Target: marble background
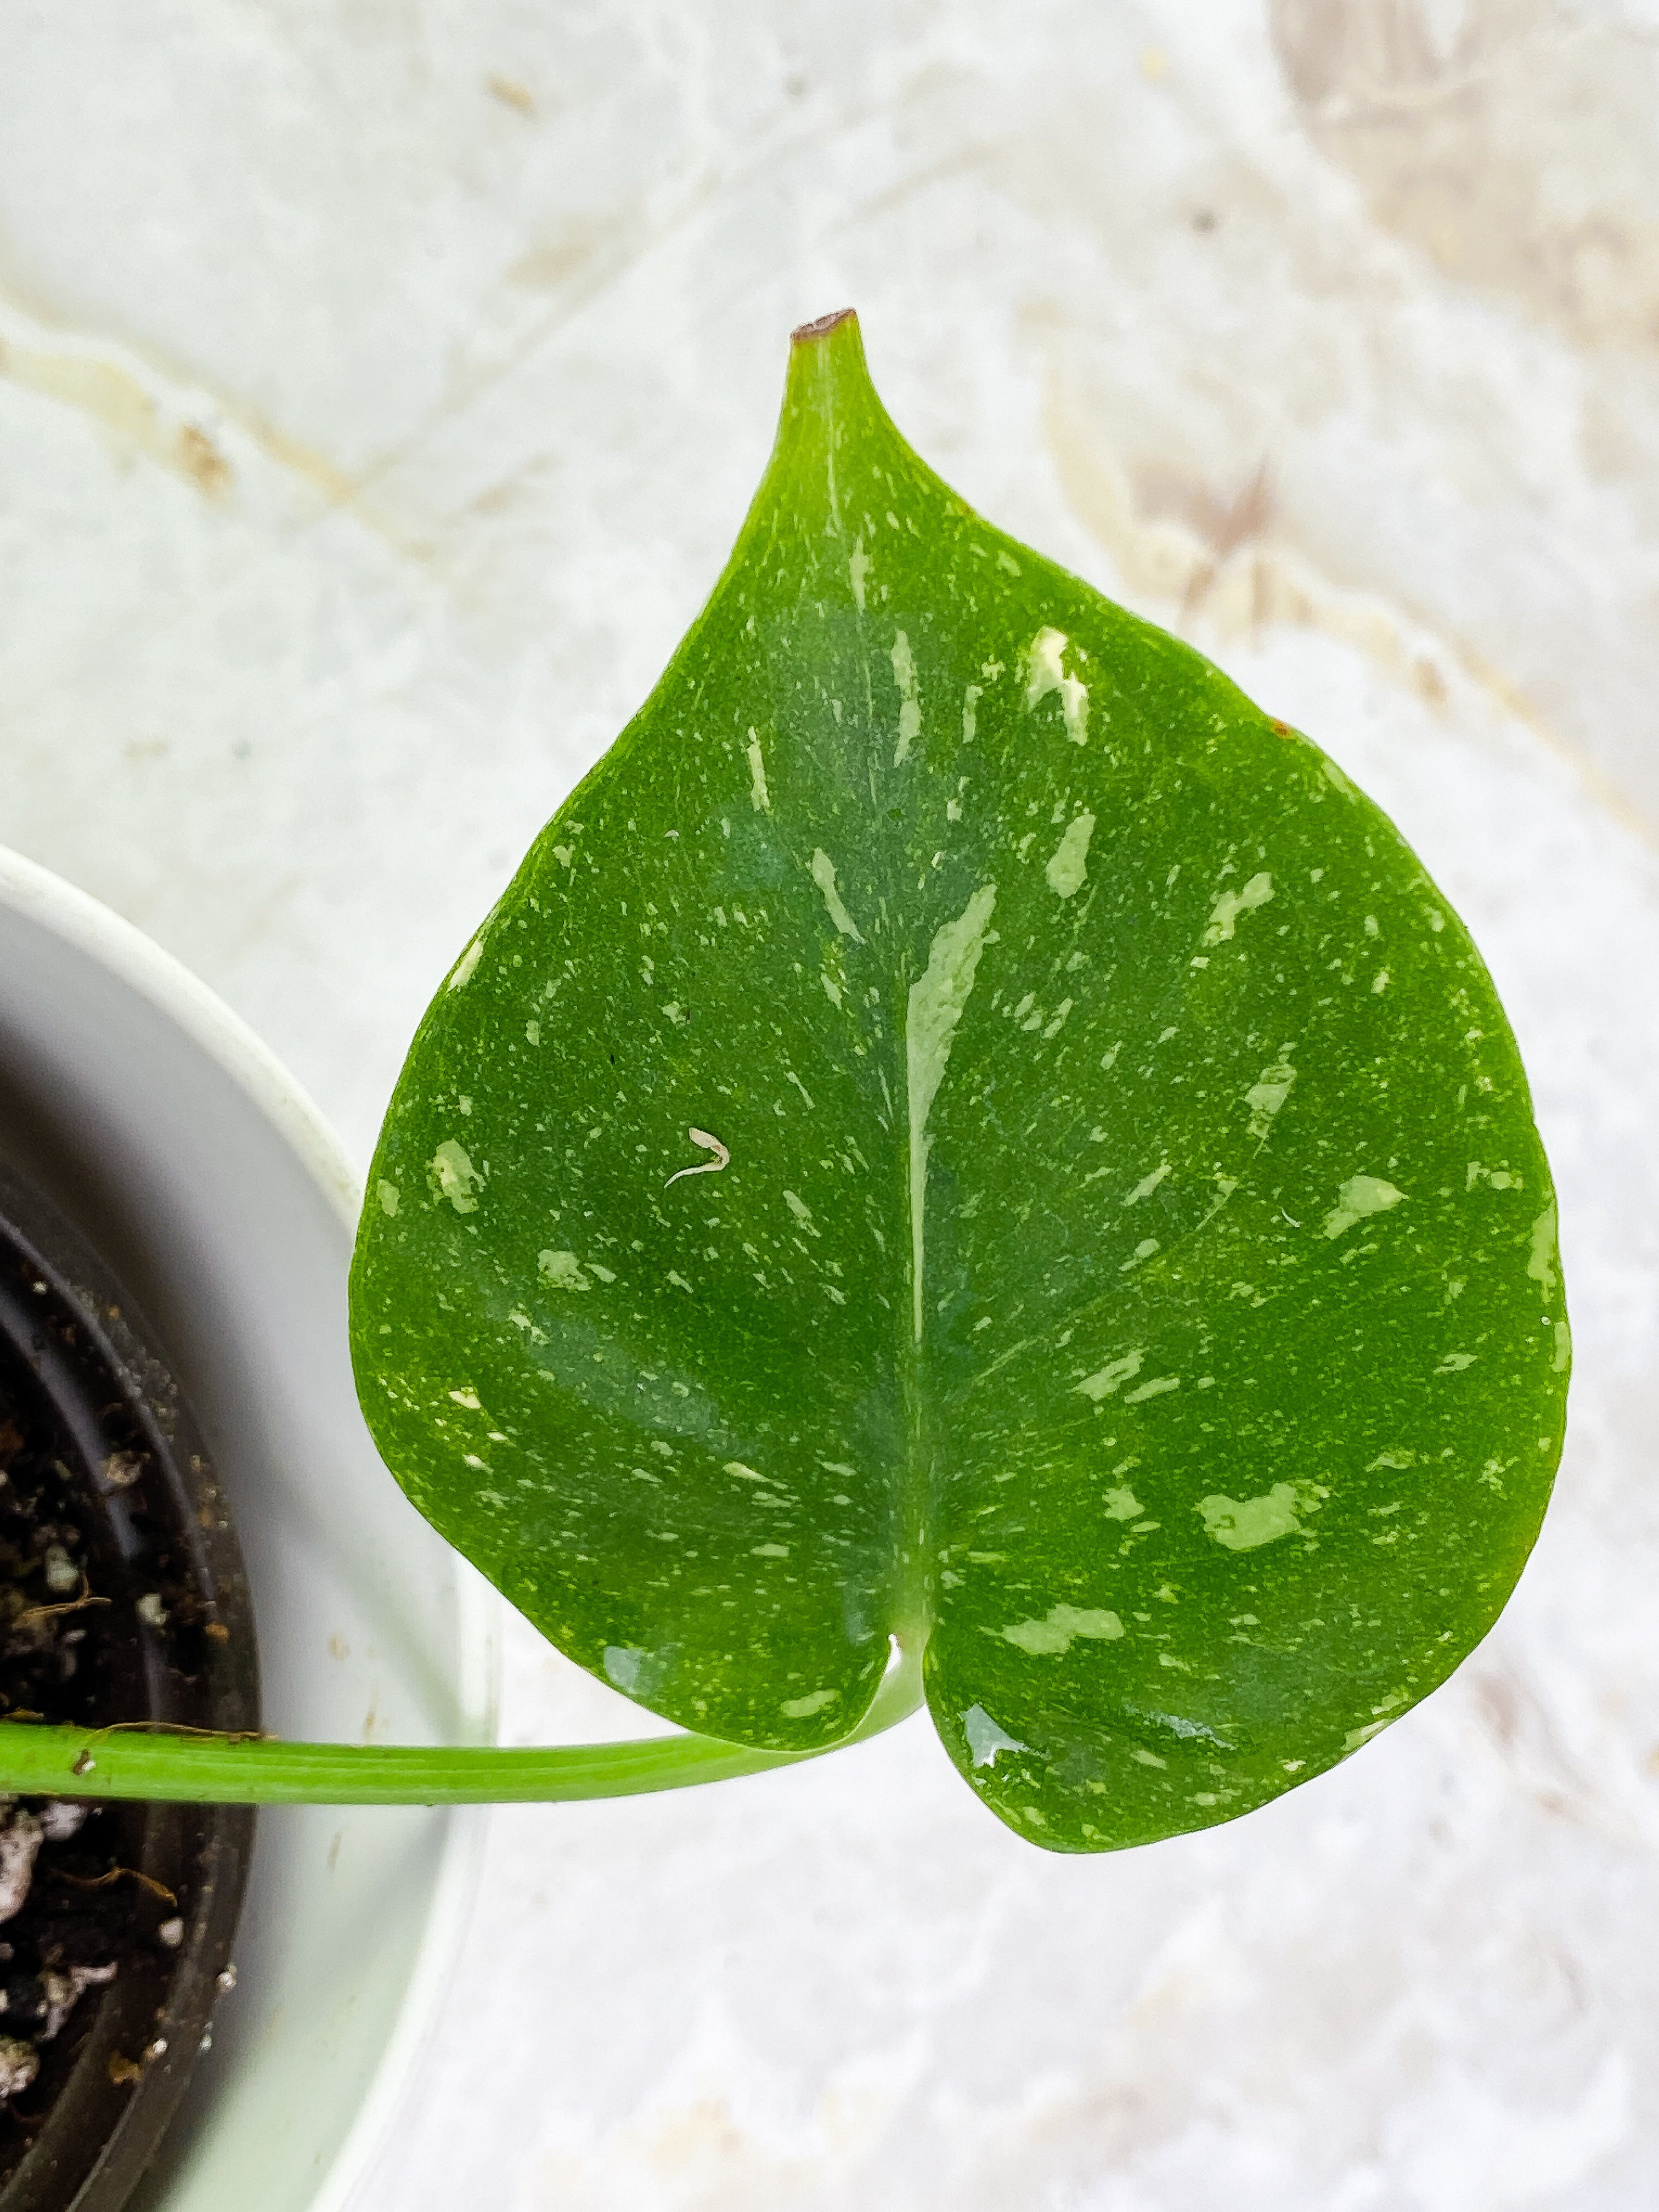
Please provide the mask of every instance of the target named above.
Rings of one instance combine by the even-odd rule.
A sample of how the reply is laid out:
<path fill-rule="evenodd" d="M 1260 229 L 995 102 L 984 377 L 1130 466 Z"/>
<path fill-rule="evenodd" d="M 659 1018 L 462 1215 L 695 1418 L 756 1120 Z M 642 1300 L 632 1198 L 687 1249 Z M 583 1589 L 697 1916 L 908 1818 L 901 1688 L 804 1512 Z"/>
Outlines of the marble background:
<path fill-rule="evenodd" d="M 1214 653 L 1264 704 L 1311 730 L 1395 815 L 1476 929 L 1523 1040 L 1558 1173 L 1579 1364 L 1559 1501 L 1510 1613 L 1456 1680 L 1341 1770 L 1233 1828 L 1102 1862 L 1051 1859 L 977 1810 L 920 1723 L 823 1765 L 674 1801 L 499 1814 L 469 1953 L 365 2212 L 484 2204 L 540 2212 L 1649 2212 L 1659 2187 L 1659 1495 L 1656 1491 L 1659 1012 L 1659 4 L 1641 0 L 84 0 L 70 11 L 14 0 L 0 10 L 0 836 L 108 901 L 193 966 L 269 1038 L 362 1160 L 423 1001 L 540 823 L 640 701 L 718 571 L 769 445 L 789 325 L 852 301 L 890 408 L 919 449 L 989 516 Z M 629 1726 L 630 1711 L 519 1630 L 510 1636 L 505 1730 L 522 1741 Z"/>

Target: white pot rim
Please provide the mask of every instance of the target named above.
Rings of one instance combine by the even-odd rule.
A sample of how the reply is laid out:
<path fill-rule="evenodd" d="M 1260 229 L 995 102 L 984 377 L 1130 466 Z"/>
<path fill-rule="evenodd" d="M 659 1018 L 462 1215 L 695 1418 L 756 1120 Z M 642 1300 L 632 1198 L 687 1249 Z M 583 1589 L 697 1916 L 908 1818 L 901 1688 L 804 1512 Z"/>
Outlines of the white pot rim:
<path fill-rule="evenodd" d="M 230 1079 L 301 1164 L 348 1233 L 356 1231 L 362 1183 L 336 1134 L 306 1092 L 255 1032 L 183 963 L 97 899 L 15 850 L 0 845 L 0 908 L 37 926 L 81 953 L 156 1010 Z M 422 1934 L 396 2018 L 354 2118 L 304 2203 L 304 2212 L 338 2212 L 354 2195 L 387 2130 L 430 2033 L 469 1920 L 484 1846 L 488 1808 L 452 1808 L 432 1875 Z M 457 1557 L 456 1632 L 450 1688 L 464 1741 L 494 1741 L 497 1729 L 499 1598 L 483 1578 Z"/>
<path fill-rule="evenodd" d="M 0 903 L 43 923 L 54 935 L 83 951 L 171 1018 L 243 1090 L 306 1164 L 346 1226 L 354 1230 L 361 1205 L 362 1184 L 334 1132 L 304 1090 L 251 1026 L 179 959 L 100 900 L 13 848 L 0 844 Z"/>

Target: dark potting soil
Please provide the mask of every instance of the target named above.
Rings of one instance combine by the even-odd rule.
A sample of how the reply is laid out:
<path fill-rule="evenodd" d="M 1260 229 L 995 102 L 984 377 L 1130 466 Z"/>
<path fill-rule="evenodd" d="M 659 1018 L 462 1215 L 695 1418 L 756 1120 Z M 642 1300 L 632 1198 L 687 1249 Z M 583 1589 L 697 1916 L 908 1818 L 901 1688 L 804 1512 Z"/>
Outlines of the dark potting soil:
<path fill-rule="evenodd" d="M 258 1662 L 247 1582 L 219 1477 L 164 1352 L 97 1252 L 45 1194 L 0 1163 L 0 1719 L 246 1733 L 258 1729 Z M 252 1808 L 135 1803 L 92 1805 L 0 1796 L 0 2204 L 8 2212 L 119 2212 L 155 2159 L 210 2037 L 216 2002 L 234 1980 L 229 1960 L 254 1834 Z"/>
<path fill-rule="evenodd" d="M 184 1939 L 178 1899 L 128 1865 L 135 1850 L 131 1808 L 0 1797 L 0 2159 L 9 2134 L 34 2131 L 73 2063 L 96 1998 L 140 1953 L 164 1954 Z M 108 1541 L 94 1501 L 87 1499 L 38 1384 L 0 1352 L 0 1716 L 97 1727 L 144 1708 L 134 1698 L 136 1623 L 193 1601 L 189 1590 L 137 1587 L 131 1570 Z M 119 1406 L 108 1408 L 114 1448 L 105 1456 L 101 1480 L 113 1488 L 137 1480 L 144 1468 L 141 1451 L 122 1451 Z"/>

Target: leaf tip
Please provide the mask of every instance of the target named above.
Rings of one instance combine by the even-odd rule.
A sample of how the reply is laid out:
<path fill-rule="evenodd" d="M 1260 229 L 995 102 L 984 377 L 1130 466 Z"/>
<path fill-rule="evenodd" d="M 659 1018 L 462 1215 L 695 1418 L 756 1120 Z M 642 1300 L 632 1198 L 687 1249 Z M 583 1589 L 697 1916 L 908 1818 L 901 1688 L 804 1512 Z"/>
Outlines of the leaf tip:
<path fill-rule="evenodd" d="M 839 309 L 797 326 L 791 333 L 785 407 L 786 416 L 798 410 L 819 417 L 873 401 L 878 412 L 879 405 L 872 389 L 859 319 L 854 308 Z"/>
<path fill-rule="evenodd" d="M 857 319 L 855 311 L 850 307 L 844 307 L 824 314 L 798 325 L 791 332 L 791 346 L 799 346 L 823 338 L 841 325 L 850 321 L 856 326 Z"/>

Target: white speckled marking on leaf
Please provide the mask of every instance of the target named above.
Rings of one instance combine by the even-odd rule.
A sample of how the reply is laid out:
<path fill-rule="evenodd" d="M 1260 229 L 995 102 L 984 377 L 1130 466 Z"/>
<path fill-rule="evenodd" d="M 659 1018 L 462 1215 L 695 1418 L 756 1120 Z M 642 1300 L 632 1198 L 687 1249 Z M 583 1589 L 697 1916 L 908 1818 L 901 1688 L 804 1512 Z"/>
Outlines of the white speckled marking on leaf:
<path fill-rule="evenodd" d="M 1117 1613 L 1105 1609 L 1080 1609 L 1066 1603 L 1053 1607 L 1045 1617 L 1005 1626 L 1000 1632 L 1004 1639 L 1033 1656 L 1062 1656 L 1076 1638 L 1108 1642 L 1122 1638 L 1126 1630 Z"/>
<path fill-rule="evenodd" d="M 866 940 L 840 896 L 836 867 L 822 848 L 814 850 L 811 864 L 811 872 L 823 897 L 830 917 L 839 933 L 862 945 Z"/>
<path fill-rule="evenodd" d="M 1206 1534 L 1228 1550 L 1250 1550 L 1299 1531 L 1297 1489 L 1289 1482 L 1279 1482 L 1263 1495 L 1241 1501 L 1224 1495 L 1212 1495 L 1200 1501 L 1197 1509 L 1204 1518 Z"/>
<path fill-rule="evenodd" d="M 1056 850 L 1047 863 L 1044 873 L 1051 888 L 1062 900 L 1073 897 L 1085 880 L 1087 851 L 1097 819 L 1093 813 L 1086 811 L 1079 812 L 1069 823 Z"/>
<path fill-rule="evenodd" d="M 1079 745 L 1087 742 L 1089 698 L 1087 687 L 1080 678 L 1065 674 L 1061 655 L 1069 641 L 1065 633 L 1047 625 L 1038 630 L 1027 653 L 1028 680 L 1024 703 L 1030 711 L 1051 693 L 1058 693 L 1060 698 L 1063 724 L 1066 735 Z"/>
<path fill-rule="evenodd" d="M 921 711 L 915 659 L 906 632 L 902 629 L 897 632 L 890 654 L 895 679 L 901 696 L 898 734 L 893 763 L 896 767 L 904 763 L 921 729 Z"/>
<path fill-rule="evenodd" d="M 483 1185 L 483 1176 L 474 1166 L 465 1149 L 455 1139 L 448 1139 L 437 1146 L 430 1165 L 440 1194 L 447 1200 L 459 1215 L 476 1212 L 478 1201 L 472 1193 Z"/>
<path fill-rule="evenodd" d="M 1143 1352 L 1138 1348 L 1080 1381 L 1074 1386 L 1076 1390 L 1097 1401 L 1116 1394 L 1124 1382 L 1133 1378 L 1139 1373 L 1144 1357 Z"/>
<path fill-rule="evenodd" d="M 1275 896 L 1271 874 L 1263 872 L 1251 877 L 1238 891 L 1224 891 L 1217 898 L 1201 941 L 1207 947 L 1234 939 L 1238 917 L 1266 904 Z"/>
<path fill-rule="evenodd" d="M 974 982 L 997 896 L 994 882 L 975 891 L 960 917 L 939 928 L 933 939 L 927 969 L 908 993 L 906 1030 L 907 1079 L 909 1130 L 909 1196 L 912 1231 L 914 1339 L 921 1341 L 927 1169 L 929 1146 L 925 1127 L 946 1066 L 954 1036 Z"/>
<path fill-rule="evenodd" d="M 1362 1174 L 1350 1178 L 1340 1186 L 1337 1205 L 1327 1214 L 1322 1232 L 1328 1238 L 1337 1238 L 1362 1219 L 1399 1205 L 1407 1195 L 1385 1180 Z"/>
<path fill-rule="evenodd" d="M 771 811 L 771 805 L 765 772 L 763 751 L 757 732 L 751 727 L 746 750 L 750 773 L 750 789 L 751 805 L 755 811 Z"/>

